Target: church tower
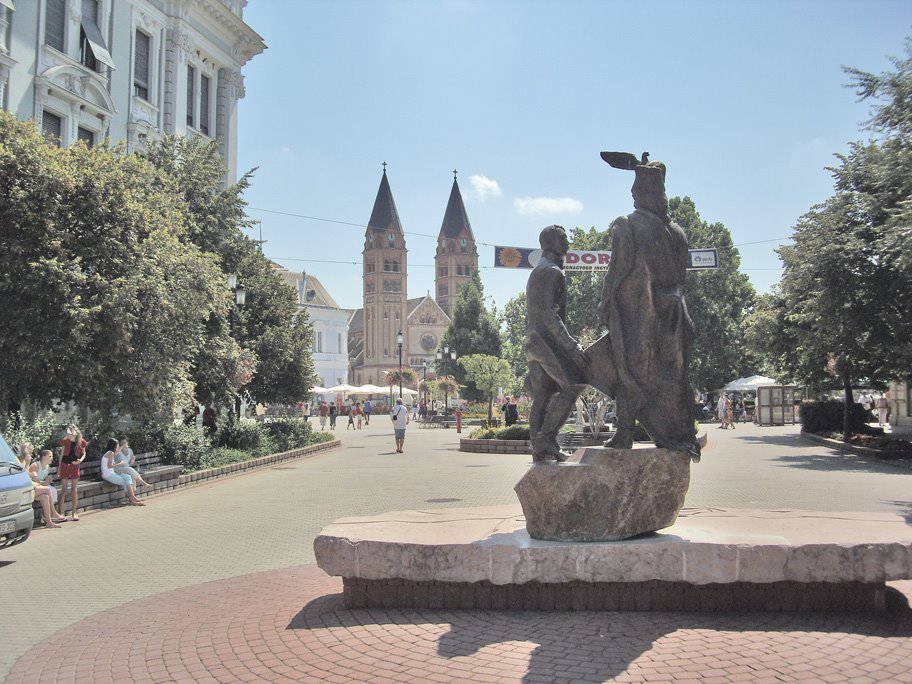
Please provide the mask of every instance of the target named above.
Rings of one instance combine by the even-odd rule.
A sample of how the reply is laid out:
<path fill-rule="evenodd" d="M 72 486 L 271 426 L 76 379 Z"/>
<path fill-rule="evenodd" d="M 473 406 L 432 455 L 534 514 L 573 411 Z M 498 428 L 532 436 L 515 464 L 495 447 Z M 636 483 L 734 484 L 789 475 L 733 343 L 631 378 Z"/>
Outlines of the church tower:
<path fill-rule="evenodd" d="M 397 334 L 401 331 L 407 340 L 407 252 L 404 235 L 389 183 L 384 162 L 382 177 L 366 232 L 363 254 L 363 356 L 361 382 L 365 384 L 383 384 L 383 371 L 398 366 Z"/>
<path fill-rule="evenodd" d="M 436 277 L 436 298 L 439 305 L 451 318 L 459 289 L 471 279 L 472 275 L 478 268 L 478 256 L 474 238 L 456 178 L 456 171 L 454 171 L 454 179 L 449 199 L 439 234 L 435 259 Z"/>

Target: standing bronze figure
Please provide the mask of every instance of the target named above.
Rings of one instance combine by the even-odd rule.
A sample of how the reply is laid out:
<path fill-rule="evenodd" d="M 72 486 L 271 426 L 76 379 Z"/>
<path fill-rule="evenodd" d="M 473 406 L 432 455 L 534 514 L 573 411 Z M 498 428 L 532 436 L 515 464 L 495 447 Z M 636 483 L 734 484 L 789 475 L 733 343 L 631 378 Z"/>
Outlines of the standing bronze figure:
<path fill-rule="evenodd" d="M 586 387 L 588 375 L 588 360 L 579 344 L 569 333 L 565 324 L 566 316 L 567 294 L 563 263 L 570 244 L 562 226 L 553 225 L 542 230 L 539 239 L 543 255 L 530 275 L 527 286 L 526 353 L 529 367 L 526 383 L 526 390 L 533 400 L 529 416 L 530 432 L 534 462 L 561 461 L 567 460 L 557 443 L 557 434 L 569 416 L 577 398 Z"/>
<path fill-rule="evenodd" d="M 665 166 L 661 162 L 627 163 L 632 154 L 622 158 L 623 153 L 602 153 L 602 158 L 614 167 L 634 170 L 635 178 L 632 189 L 635 211 L 612 222 L 612 256 L 599 307 L 602 318 L 609 330 L 608 343 L 616 372 L 617 434 L 606 446 L 632 448 L 635 423 L 639 420 L 659 447 L 689 452 L 694 460 L 699 460 L 700 448 L 695 438 L 693 411 L 693 392 L 688 378 L 693 326 L 683 297 L 689 246 L 683 230 L 670 219 L 665 188 Z"/>

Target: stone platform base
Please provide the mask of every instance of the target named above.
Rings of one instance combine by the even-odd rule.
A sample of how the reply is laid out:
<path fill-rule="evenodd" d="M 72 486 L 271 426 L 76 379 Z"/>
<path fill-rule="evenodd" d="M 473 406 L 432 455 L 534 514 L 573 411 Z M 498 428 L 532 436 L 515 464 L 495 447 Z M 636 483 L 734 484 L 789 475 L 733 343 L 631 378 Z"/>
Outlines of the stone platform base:
<path fill-rule="evenodd" d="M 349 605 L 472 607 L 564 606 L 583 605 L 595 608 L 645 610 L 647 605 L 663 610 L 730 609 L 766 610 L 881 609 L 885 606 L 884 582 L 912 578 L 912 528 L 902 516 L 889 513 L 683 509 L 675 524 L 659 532 L 621 541 L 590 543 L 534 540 L 528 535 L 519 505 L 493 507 L 390 512 L 379 516 L 340 519 L 325 528 L 313 543 L 317 563 L 327 574 L 343 577 Z"/>
<path fill-rule="evenodd" d="M 743 582 L 701 585 L 657 581 L 588 583 L 584 582 L 552 583 L 529 582 L 524 584 L 496 585 L 486 582 L 471 583 L 343 578 L 343 598 L 347 608 L 363 608 L 463 609 L 534 611 L 593 611 L 764 612 L 830 612 L 881 613 L 889 606 L 899 607 L 906 599 L 902 594 L 879 583 L 821 583 L 777 582 L 764 584 Z"/>

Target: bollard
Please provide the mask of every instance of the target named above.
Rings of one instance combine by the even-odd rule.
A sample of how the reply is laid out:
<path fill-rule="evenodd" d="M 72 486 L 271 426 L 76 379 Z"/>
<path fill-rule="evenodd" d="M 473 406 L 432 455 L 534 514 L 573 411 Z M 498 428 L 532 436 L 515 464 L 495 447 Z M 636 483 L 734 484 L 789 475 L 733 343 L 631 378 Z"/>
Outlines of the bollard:
<path fill-rule="evenodd" d="M 462 411 L 458 410 L 455 412 L 456 420 L 456 429 L 457 433 L 461 433 L 462 421 Z"/>

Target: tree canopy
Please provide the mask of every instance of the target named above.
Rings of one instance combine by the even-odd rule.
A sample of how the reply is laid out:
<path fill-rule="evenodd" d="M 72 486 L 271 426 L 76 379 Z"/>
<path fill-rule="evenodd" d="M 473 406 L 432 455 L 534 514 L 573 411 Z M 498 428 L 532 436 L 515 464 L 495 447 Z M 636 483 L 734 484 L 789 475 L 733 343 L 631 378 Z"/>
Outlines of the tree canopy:
<path fill-rule="evenodd" d="M 488 402 L 488 415 L 489 421 L 493 416 L 493 401 L 500 388 L 508 386 L 514 376 L 509 363 L 504 359 L 495 356 L 483 354 L 473 354 L 459 359 L 459 364 L 464 368 L 467 381 L 471 382 Z"/>
<path fill-rule="evenodd" d="M 26 401 L 49 407 L 56 400 L 74 401 L 82 406 L 149 419 L 197 399 L 220 402 L 246 384 L 264 401 L 293 401 L 306 394 L 312 369 L 307 315 L 298 315 L 293 292 L 277 277 L 271 264 L 240 231 L 245 224 L 241 194 L 249 177 L 226 189 L 222 185 L 224 173 L 213 143 L 167 137 L 150 147 L 149 160 L 124 153 L 123 147 L 75 145 L 64 150 L 43 139 L 35 125 L 0 111 L 0 317 L 0 353 L 10 360 L 0 372 L 0 398 L 13 410 Z M 249 283 L 248 309 L 237 316 L 225 276 L 228 271 L 239 272 Z"/>

